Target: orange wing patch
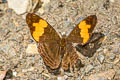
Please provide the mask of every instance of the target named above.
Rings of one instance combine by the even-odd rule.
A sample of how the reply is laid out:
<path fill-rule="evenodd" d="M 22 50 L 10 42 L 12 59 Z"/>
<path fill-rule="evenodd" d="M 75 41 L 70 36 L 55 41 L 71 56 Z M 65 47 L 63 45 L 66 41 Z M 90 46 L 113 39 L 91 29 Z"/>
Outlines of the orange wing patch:
<path fill-rule="evenodd" d="M 42 36 L 44 32 L 44 27 L 45 29 L 48 25 L 46 21 L 41 19 L 40 18 L 39 23 L 35 23 L 31 24 L 35 27 L 35 30 L 32 35 L 33 35 L 34 39 L 37 41 L 39 41 L 40 36 Z"/>
<path fill-rule="evenodd" d="M 80 22 L 81 23 L 77 26 L 81 29 L 80 34 L 83 39 L 83 43 L 85 43 L 89 40 L 90 36 L 88 32 L 88 29 L 92 28 L 91 27 L 91 25 L 86 24 L 86 21 L 82 20 L 84 21 Z"/>

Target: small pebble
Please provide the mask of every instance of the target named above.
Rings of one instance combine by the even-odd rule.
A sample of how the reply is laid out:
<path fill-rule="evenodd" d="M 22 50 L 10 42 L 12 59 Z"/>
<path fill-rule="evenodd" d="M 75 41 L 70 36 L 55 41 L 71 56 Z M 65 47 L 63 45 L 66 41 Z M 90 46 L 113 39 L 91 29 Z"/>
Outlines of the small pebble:
<path fill-rule="evenodd" d="M 112 53 L 109 55 L 109 59 L 113 61 L 115 58 L 115 54 Z"/>
<path fill-rule="evenodd" d="M 88 73 L 94 68 L 93 65 L 91 65 L 91 64 L 87 66 L 85 72 Z"/>
<path fill-rule="evenodd" d="M 117 17 L 115 16 L 113 16 L 112 19 L 113 24 L 117 24 Z"/>
<path fill-rule="evenodd" d="M 88 78 L 88 80 L 112 80 L 115 74 L 115 71 L 113 69 L 109 69 L 111 70 L 101 72 L 99 73 L 91 74 Z"/>
<path fill-rule="evenodd" d="M 17 72 L 13 72 L 13 76 L 15 76 L 16 78 Z"/>
<path fill-rule="evenodd" d="M 110 0 L 110 2 L 115 2 L 115 0 Z"/>
<path fill-rule="evenodd" d="M 6 3 L 8 1 L 6 0 L 0 0 L 3 2 L 1 3 Z"/>
<path fill-rule="evenodd" d="M 57 77 L 57 80 L 66 80 L 68 78 L 65 76 L 61 76 Z"/>
<path fill-rule="evenodd" d="M 39 54 L 37 47 L 37 45 L 35 44 L 29 44 L 26 50 L 26 52 L 28 55 L 32 55 Z"/>
<path fill-rule="evenodd" d="M 27 8 L 29 4 L 29 0 L 8 0 L 8 7 L 13 9 L 17 14 L 22 14 L 26 12 L 27 10 Z"/>
<path fill-rule="evenodd" d="M 119 46 L 117 49 L 116 47 L 113 51 L 113 53 L 118 53 L 119 51 Z"/>
<path fill-rule="evenodd" d="M 102 64 L 104 60 L 105 56 L 104 58 L 104 55 L 99 55 L 97 58 L 98 61 Z"/>
<path fill-rule="evenodd" d="M 78 76 L 77 80 L 81 80 L 81 78 L 82 77 Z"/>

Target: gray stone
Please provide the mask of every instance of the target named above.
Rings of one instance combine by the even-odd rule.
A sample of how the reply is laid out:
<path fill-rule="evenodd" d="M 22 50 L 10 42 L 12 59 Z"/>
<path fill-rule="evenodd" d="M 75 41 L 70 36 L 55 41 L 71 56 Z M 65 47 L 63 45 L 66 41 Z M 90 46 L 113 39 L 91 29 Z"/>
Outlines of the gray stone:
<path fill-rule="evenodd" d="M 81 78 L 82 77 L 78 76 L 77 80 L 81 80 Z"/>
<path fill-rule="evenodd" d="M 113 53 L 118 53 L 119 52 L 119 48 L 115 48 L 113 51 Z"/>
<path fill-rule="evenodd" d="M 99 55 L 97 58 L 100 63 L 102 64 L 104 60 L 104 55 Z"/>
<path fill-rule="evenodd" d="M 91 64 L 87 66 L 85 72 L 88 73 L 89 72 L 94 68 L 93 65 L 92 66 Z"/>
<path fill-rule="evenodd" d="M 113 76 L 114 78 L 115 72 L 113 69 L 109 69 L 111 70 L 101 72 L 99 73 L 91 74 L 88 78 L 88 80 L 112 80 Z"/>
<path fill-rule="evenodd" d="M 13 9 L 17 14 L 22 14 L 26 12 L 28 4 L 29 4 L 29 0 L 8 0 L 8 7 Z"/>
<path fill-rule="evenodd" d="M 115 58 L 115 54 L 111 53 L 109 56 L 110 60 L 114 60 Z"/>

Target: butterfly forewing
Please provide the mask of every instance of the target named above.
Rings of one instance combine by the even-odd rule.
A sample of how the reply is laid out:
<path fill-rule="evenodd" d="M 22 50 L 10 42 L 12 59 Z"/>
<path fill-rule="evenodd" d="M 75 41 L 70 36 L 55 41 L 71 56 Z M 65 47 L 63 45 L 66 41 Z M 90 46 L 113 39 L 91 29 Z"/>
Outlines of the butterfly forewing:
<path fill-rule="evenodd" d="M 42 42 L 47 41 L 48 42 L 50 40 L 58 40 L 59 42 L 60 38 L 58 34 L 52 26 L 46 21 L 37 15 L 32 13 L 28 13 L 26 17 L 26 21 L 30 29 L 31 33 L 31 34 L 33 38 L 36 42 L 40 42 L 44 41 Z"/>
<path fill-rule="evenodd" d="M 90 38 L 91 34 L 92 36 L 92 31 L 93 31 L 95 26 L 97 22 L 97 17 L 94 15 L 90 15 L 92 16 L 89 16 L 83 20 L 78 24 L 77 25 L 72 31 L 67 38 L 67 40 L 74 43 L 85 44 L 87 43 Z"/>

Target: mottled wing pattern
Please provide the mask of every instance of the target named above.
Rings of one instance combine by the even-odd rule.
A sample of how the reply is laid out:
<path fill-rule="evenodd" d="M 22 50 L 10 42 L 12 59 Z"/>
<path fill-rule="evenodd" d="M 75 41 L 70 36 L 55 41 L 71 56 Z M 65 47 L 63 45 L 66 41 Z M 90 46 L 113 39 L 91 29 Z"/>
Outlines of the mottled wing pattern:
<path fill-rule="evenodd" d="M 28 13 L 26 17 L 26 21 L 30 29 L 31 33 L 31 34 L 33 38 L 38 44 L 38 50 L 40 54 L 43 59 L 43 60 L 46 65 L 47 66 L 51 68 L 52 69 L 57 69 L 60 65 L 61 60 L 61 56 L 59 52 L 60 45 L 59 43 L 61 38 L 60 38 L 58 34 L 52 26 L 43 19 L 36 15 L 32 13 Z"/>
<path fill-rule="evenodd" d="M 64 56 L 62 60 L 62 67 L 64 70 L 68 70 L 69 68 L 73 68 L 73 67 L 79 58 L 78 54 L 76 53 L 75 48 L 74 49 L 71 43 L 68 43 L 66 46 L 66 53 L 65 51 Z"/>
<path fill-rule="evenodd" d="M 43 60 L 46 65 L 47 66 L 51 68 L 49 69 L 58 69 L 60 65 L 61 59 L 61 55 L 59 49 L 60 51 L 60 47 L 58 43 L 57 45 L 57 42 L 53 41 L 53 42 L 39 43 L 38 48 L 38 50 L 40 54 L 43 59 Z"/>
<path fill-rule="evenodd" d="M 73 30 L 69 35 L 67 39 L 69 42 L 78 43 L 83 45 L 87 43 L 90 38 L 92 34 L 92 30 L 93 32 L 95 25 L 96 27 L 97 19 L 96 15 L 91 15 L 89 16 L 80 22 Z"/>

